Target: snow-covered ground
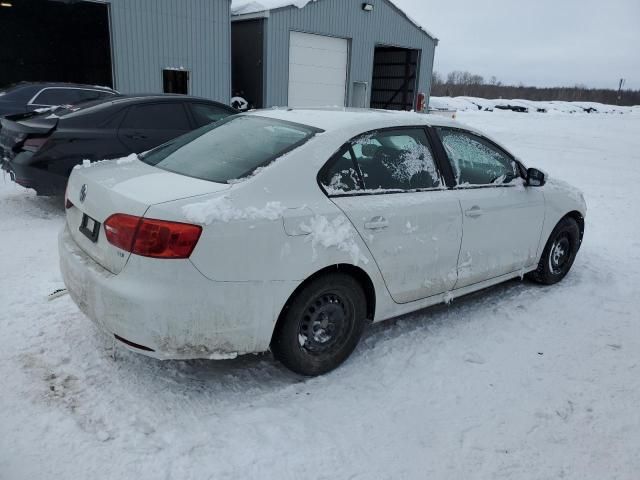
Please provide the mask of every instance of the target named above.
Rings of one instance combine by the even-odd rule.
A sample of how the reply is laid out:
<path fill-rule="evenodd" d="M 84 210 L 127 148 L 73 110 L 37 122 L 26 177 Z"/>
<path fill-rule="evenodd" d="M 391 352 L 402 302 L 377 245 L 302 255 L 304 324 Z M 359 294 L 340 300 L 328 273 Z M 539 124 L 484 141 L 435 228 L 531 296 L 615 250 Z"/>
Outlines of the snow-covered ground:
<path fill-rule="evenodd" d="M 461 112 L 460 120 L 484 130 L 506 144 L 529 165 L 539 167 L 584 189 L 589 206 L 585 243 L 572 272 L 562 284 L 548 288 L 517 280 L 463 300 L 372 327 L 351 359 L 339 370 L 311 381 L 293 376 L 266 355 L 221 362 L 161 362 L 119 350 L 114 358 L 112 346 L 78 310 L 67 296 L 48 302 L 45 295 L 62 286 L 57 264 L 56 236 L 64 220 L 58 201 L 43 199 L 0 178 L 0 478 L 10 480 L 35 479 L 302 479 L 576 479 L 637 479 L 640 466 L 640 225 L 637 209 L 640 202 L 640 115 L 523 114 L 499 112 Z"/>

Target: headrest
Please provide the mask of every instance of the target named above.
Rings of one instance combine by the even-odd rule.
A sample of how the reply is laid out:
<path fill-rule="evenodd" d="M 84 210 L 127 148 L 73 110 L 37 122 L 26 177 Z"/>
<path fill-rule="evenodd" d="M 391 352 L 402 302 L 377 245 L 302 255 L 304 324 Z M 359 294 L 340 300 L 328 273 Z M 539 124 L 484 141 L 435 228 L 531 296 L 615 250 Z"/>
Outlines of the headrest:
<path fill-rule="evenodd" d="M 374 157 L 376 153 L 380 147 L 378 145 L 372 144 L 366 144 L 362 145 L 362 152 L 363 156 L 368 157 Z"/>

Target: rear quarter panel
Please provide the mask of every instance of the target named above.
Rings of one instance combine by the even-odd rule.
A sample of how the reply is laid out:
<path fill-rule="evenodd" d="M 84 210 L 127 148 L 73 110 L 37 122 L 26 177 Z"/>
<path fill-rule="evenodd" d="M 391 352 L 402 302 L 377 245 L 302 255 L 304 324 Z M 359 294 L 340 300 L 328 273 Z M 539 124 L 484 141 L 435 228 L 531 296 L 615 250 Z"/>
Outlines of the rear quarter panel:
<path fill-rule="evenodd" d="M 203 233 L 190 259 L 205 277 L 218 282 L 289 282 L 296 287 L 316 273 L 328 267 L 343 264 L 358 266 L 370 277 L 376 291 L 377 312 L 384 311 L 387 318 L 394 304 L 389 296 L 376 263 L 357 231 L 336 205 L 320 189 L 316 180 L 317 172 L 341 144 L 315 146 L 311 143 L 272 164 L 257 175 L 233 186 L 224 193 L 203 196 L 151 206 L 145 217 L 203 224 Z M 220 211 L 210 216 L 209 222 L 201 222 L 187 214 L 194 205 L 207 205 L 225 205 L 233 210 L 225 221 Z M 282 307 L 295 287 L 275 302 Z"/>

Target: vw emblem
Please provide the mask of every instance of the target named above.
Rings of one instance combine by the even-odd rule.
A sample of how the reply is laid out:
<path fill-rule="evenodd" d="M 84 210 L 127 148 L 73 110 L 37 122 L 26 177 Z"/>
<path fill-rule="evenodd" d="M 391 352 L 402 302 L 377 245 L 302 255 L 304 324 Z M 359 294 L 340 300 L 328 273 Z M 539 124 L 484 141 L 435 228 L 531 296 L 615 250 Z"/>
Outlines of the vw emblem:
<path fill-rule="evenodd" d="M 82 203 L 85 201 L 87 193 L 88 188 L 86 184 L 83 184 L 80 191 L 79 198 L 80 202 Z"/>

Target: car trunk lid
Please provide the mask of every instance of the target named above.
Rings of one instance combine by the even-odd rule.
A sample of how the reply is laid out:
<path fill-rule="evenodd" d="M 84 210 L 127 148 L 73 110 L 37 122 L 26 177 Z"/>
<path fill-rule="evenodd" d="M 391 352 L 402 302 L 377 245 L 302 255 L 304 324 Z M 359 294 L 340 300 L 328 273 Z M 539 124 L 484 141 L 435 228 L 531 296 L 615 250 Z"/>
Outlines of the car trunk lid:
<path fill-rule="evenodd" d="M 54 131 L 57 126 L 59 118 L 53 115 L 49 115 L 41 114 L 35 115 L 31 114 L 21 114 L 5 117 L 0 120 L 0 157 L 11 160 L 29 137 L 47 137 Z"/>
<path fill-rule="evenodd" d="M 117 274 L 123 269 L 131 253 L 122 250 L 109 243 L 104 232 L 104 223 L 110 216 L 118 213 L 142 217 L 151 205 L 218 192 L 230 188 L 230 185 L 209 182 L 161 170 L 140 161 L 133 155 L 124 159 L 101 162 L 76 168 L 71 175 L 67 188 L 67 224 L 72 236 L 80 248 L 97 263 L 112 273 Z"/>

